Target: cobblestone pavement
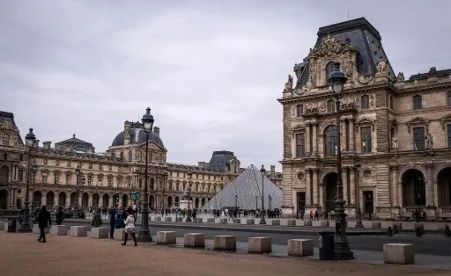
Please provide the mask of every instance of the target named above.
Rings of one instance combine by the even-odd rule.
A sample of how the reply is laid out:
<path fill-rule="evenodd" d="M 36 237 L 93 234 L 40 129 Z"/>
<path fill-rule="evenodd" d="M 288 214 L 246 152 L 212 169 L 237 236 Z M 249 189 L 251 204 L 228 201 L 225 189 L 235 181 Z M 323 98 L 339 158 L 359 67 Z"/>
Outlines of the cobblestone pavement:
<path fill-rule="evenodd" d="M 142 244 L 137 247 L 132 246 L 132 242 L 125 247 L 116 241 L 85 238 L 76 238 L 57 236 L 49 236 L 46 244 L 36 242 L 36 235 L 30 234 L 18 234 L 0 233 L 0 270 L 2 276 L 24 276 L 31 275 L 35 276 L 68 275 L 119 275 L 123 276 L 158 275 L 173 276 L 188 275 L 199 276 L 252 275 L 267 276 L 281 275 L 288 276 L 292 275 L 301 276 L 313 275 L 317 276 L 364 275 L 368 276 L 377 275 L 449 275 L 449 271 L 432 270 L 400 266 L 363 264 L 347 262 L 323 262 L 314 260 L 295 258 L 277 258 L 258 255 L 247 255 L 215 252 L 206 250 L 195 250 Z"/>

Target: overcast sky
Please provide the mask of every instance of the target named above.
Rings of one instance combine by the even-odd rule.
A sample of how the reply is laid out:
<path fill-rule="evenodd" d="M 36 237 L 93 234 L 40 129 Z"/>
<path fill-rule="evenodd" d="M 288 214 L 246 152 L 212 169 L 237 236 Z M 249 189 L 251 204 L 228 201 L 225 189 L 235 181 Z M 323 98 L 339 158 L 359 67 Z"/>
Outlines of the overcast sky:
<path fill-rule="evenodd" d="M 226 0 L 189 1 L 185 0 L 129 0 L 125 1 L 113 0 L 38 0 L 1 0 L 0 8 L 0 110 L 13 112 L 23 137 L 32 126 L 40 142 L 49 140 L 54 143 L 71 137 L 74 132 L 78 138 L 94 143 L 97 152 L 105 151 L 119 132 L 123 130 L 124 120 L 140 120 L 148 105 L 152 110 L 156 126 L 161 127 L 161 136 L 168 151 L 168 162 L 193 164 L 199 161 L 208 161 L 213 150 L 232 150 L 242 162 L 242 166 L 278 164 L 282 157 L 282 106 L 275 100 L 281 97 L 284 84 L 294 65 L 303 59 L 314 44 L 318 27 L 348 20 L 348 10 L 350 18 L 365 17 L 381 32 L 383 46 L 395 71 L 403 71 L 406 77 L 419 72 L 427 72 L 432 65 L 439 69 L 451 68 L 451 20 L 449 13 L 451 1 L 376 1 Z"/>

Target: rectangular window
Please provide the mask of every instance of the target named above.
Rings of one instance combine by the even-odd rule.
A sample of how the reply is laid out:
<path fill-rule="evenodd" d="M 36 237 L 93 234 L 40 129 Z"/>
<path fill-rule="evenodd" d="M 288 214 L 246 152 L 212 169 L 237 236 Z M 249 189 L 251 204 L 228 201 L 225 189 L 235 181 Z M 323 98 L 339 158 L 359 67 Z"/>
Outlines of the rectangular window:
<path fill-rule="evenodd" d="M 296 111 L 297 117 L 301 117 L 303 113 L 303 105 L 300 104 L 296 106 Z"/>
<path fill-rule="evenodd" d="M 368 109 L 369 107 L 369 96 L 367 95 L 365 95 L 361 97 L 361 109 Z"/>
<path fill-rule="evenodd" d="M 425 136 L 424 127 L 414 127 L 413 130 L 413 136 L 414 150 L 416 150 L 420 151 L 425 149 Z"/>
<path fill-rule="evenodd" d="M 413 109 L 415 110 L 419 109 L 422 109 L 422 96 L 420 95 L 417 95 L 413 96 Z"/>
<path fill-rule="evenodd" d="M 92 186 L 92 175 L 88 175 L 87 182 L 88 182 L 88 186 Z"/>
<path fill-rule="evenodd" d="M 21 183 L 24 179 L 24 170 L 20 169 L 18 171 L 18 179 Z"/>
<path fill-rule="evenodd" d="M 334 100 L 330 100 L 328 101 L 327 102 L 327 112 L 335 112 L 335 109 L 336 105 Z"/>
<path fill-rule="evenodd" d="M 70 174 L 66 174 L 66 184 L 70 184 L 71 180 L 71 175 Z"/>
<path fill-rule="evenodd" d="M 448 148 L 451 148 L 451 124 L 448 124 L 447 126 L 447 130 L 448 144 Z"/>
<path fill-rule="evenodd" d="M 371 136 L 372 132 L 371 130 L 371 126 L 367 126 L 369 127 L 362 127 L 360 128 L 361 136 L 361 141 L 362 145 L 361 149 L 362 153 L 371 153 L 372 149 L 372 141 Z"/>
<path fill-rule="evenodd" d="M 303 134 L 296 134 L 295 139 L 296 137 L 296 157 L 303 157 L 305 154 L 305 135 Z"/>

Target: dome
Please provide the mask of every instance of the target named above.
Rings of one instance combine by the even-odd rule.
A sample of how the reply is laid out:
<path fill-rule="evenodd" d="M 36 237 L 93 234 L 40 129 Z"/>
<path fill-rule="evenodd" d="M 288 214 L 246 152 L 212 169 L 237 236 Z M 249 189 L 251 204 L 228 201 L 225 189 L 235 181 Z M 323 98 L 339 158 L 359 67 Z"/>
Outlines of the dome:
<path fill-rule="evenodd" d="M 146 137 L 146 133 L 145 129 L 139 128 L 132 128 L 129 130 L 130 138 L 130 144 L 140 144 L 145 143 Z M 113 141 L 111 146 L 123 146 L 124 144 L 124 131 L 121 131 L 115 138 Z M 163 142 L 157 133 L 151 132 L 149 134 L 149 141 L 152 141 L 164 148 L 164 146 Z"/>

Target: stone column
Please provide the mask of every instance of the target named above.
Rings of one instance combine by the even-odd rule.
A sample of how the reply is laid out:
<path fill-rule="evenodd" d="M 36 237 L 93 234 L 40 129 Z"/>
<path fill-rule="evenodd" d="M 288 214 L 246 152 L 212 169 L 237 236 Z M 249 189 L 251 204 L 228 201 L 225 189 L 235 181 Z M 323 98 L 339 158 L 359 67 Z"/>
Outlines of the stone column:
<path fill-rule="evenodd" d="M 397 196 L 398 204 L 399 206 L 404 208 L 406 206 L 403 206 L 402 191 L 402 181 L 397 181 L 397 186 L 398 194 L 397 192 L 398 198 Z"/>
<path fill-rule="evenodd" d="M 312 143 L 310 134 L 311 132 L 310 133 L 310 128 L 311 124 L 309 123 L 307 123 L 306 126 L 306 134 L 305 147 L 305 151 L 306 155 L 311 155 L 310 146 L 311 142 Z"/>
<path fill-rule="evenodd" d="M 426 206 L 434 206 L 436 205 L 434 199 L 434 188 L 433 169 L 433 164 L 427 164 L 427 176 L 426 195 Z"/>
<path fill-rule="evenodd" d="M 55 191 L 54 194 L 54 205 L 55 207 L 59 207 L 60 203 L 59 205 L 59 193 L 60 193 L 59 191 Z"/>
<path fill-rule="evenodd" d="M 392 173 L 391 186 L 392 196 L 391 203 L 392 201 L 392 206 L 399 206 L 401 205 L 399 201 L 398 194 L 399 191 L 398 190 L 397 184 L 398 184 L 397 180 L 398 176 L 398 167 L 396 166 L 391 166 Z"/>
<path fill-rule="evenodd" d="M 350 119 L 349 122 L 349 130 L 350 138 L 349 143 L 350 147 L 350 151 L 354 151 L 355 153 L 355 128 L 354 119 Z"/>
<path fill-rule="evenodd" d="M 342 182 L 343 188 L 343 198 L 346 202 L 346 205 L 348 205 L 350 204 L 348 200 L 348 190 L 347 173 L 348 175 L 347 167 L 343 167 L 341 168 L 342 172 L 342 178 L 343 184 Z"/>
<path fill-rule="evenodd" d="M 313 175 L 313 204 L 318 205 L 319 203 L 318 198 L 319 200 L 319 195 L 318 190 L 320 185 L 319 184 L 318 176 L 319 170 L 320 169 L 314 168 L 316 169 L 312 169 Z"/>
<path fill-rule="evenodd" d="M 346 133 L 346 128 L 345 119 L 341 118 L 340 121 L 340 136 L 341 151 L 343 152 L 347 150 L 346 147 L 346 138 L 347 140 Z"/>
<path fill-rule="evenodd" d="M 109 204 L 108 208 L 112 208 L 114 205 L 112 204 L 116 204 L 114 202 L 115 200 L 113 196 L 113 195 L 110 194 L 109 197 L 109 202 L 108 206 Z"/>
<path fill-rule="evenodd" d="M 87 205 L 88 208 L 93 206 L 93 194 L 89 194 L 88 199 L 88 207 Z"/>
<path fill-rule="evenodd" d="M 312 193 L 311 189 L 312 185 L 312 180 L 311 175 L 312 177 L 312 171 L 309 169 L 307 169 L 306 172 L 305 180 L 306 186 L 306 206 L 310 206 L 312 203 Z"/>
<path fill-rule="evenodd" d="M 313 148 L 314 155 L 318 155 L 318 140 L 317 129 L 318 125 L 317 123 L 313 123 L 312 126 Z"/>
<path fill-rule="evenodd" d="M 354 168 L 353 167 L 350 171 L 350 192 L 349 190 L 350 196 L 350 202 L 347 204 L 356 204 L 356 178 L 355 180 L 356 174 L 356 169 Z M 352 147 L 351 148 L 352 150 Z"/>

